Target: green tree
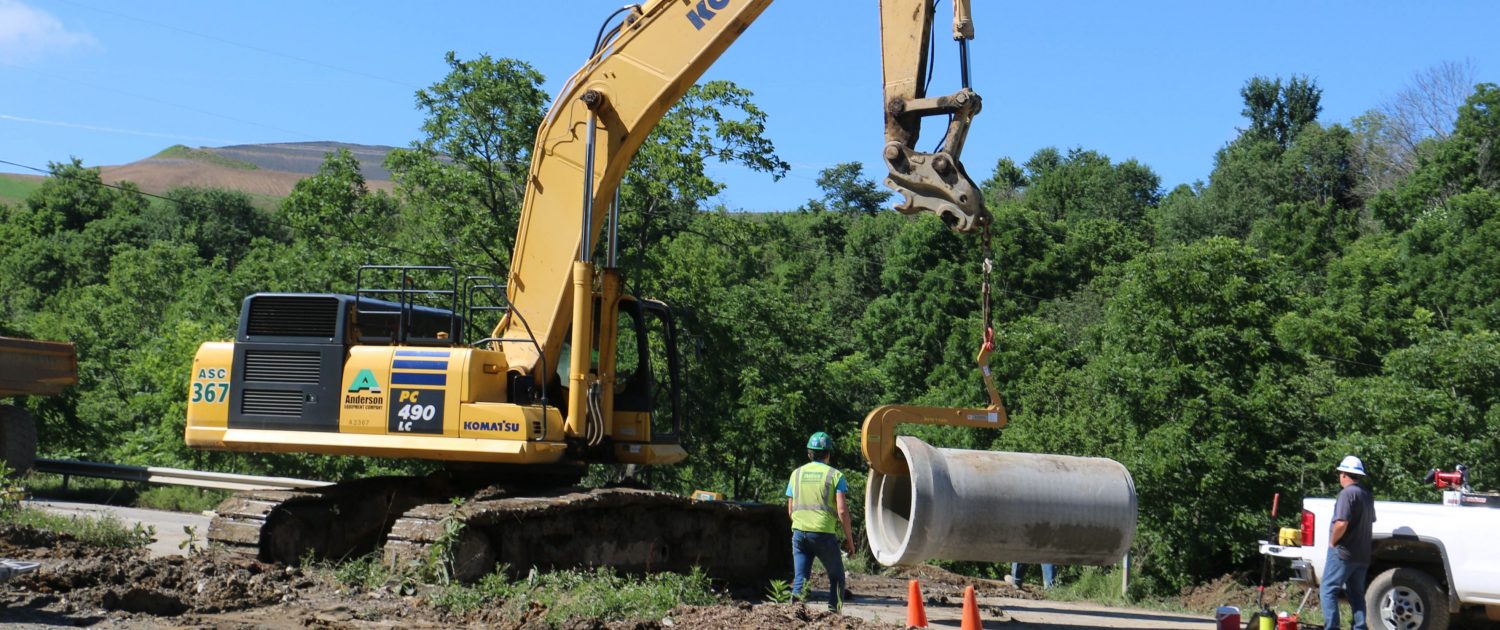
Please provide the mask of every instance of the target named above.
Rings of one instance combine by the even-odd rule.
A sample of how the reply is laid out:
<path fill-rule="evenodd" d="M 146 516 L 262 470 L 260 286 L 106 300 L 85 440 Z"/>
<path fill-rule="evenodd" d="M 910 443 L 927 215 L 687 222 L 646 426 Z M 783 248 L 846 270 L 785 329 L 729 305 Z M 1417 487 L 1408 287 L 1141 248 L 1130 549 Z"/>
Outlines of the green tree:
<path fill-rule="evenodd" d="M 75 159 L 69 164 L 50 164 L 51 176 L 6 217 L 6 246 L 0 255 L 0 298 L 7 319 L 25 320 L 69 287 L 100 282 L 108 270 L 108 262 L 116 253 L 145 244 L 149 230 L 144 217 L 148 204 L 131 183 L 115 188 L 104 187 L 98 169 L 85 168 Z"/>
<path fill-rule="evenodd" d="M 1192 185 L 1180 184 L 1167 194 L 1150 216 L 1156 242 L 1163 244 L 1183 244 L 1217 235 L 1227 235 L 1226 226 L 1231 225 L 1232 217 L 1219 216 L 1219 206 L 1207 202 L 1204 198 L 1205 185 L 1199 180 Z"/>
<path fill-rule="evenodd" d="M 398 192 L 420 217 L 415 227 L 446 238 L 457 257 L 479 267 L 504 269 L 508 267 L 510 251 L 506 244 L 516 232 L 530 164 L 532 144 L 549 99 L 541 88 L 543 77 L 527 63 L 513 59 L 494 59 L 486 55 L 466 61 L 449 52 L 445 58 L 450 70 L 442 80 L 416 93 L 417 107 L 427 116 L 421 128 L 425 136 L 406 149 L 391 152 L 386 163 L 398 185 Z"/>
<path fill-rule="evenodd" d="M 383 191 L 370 191 L 360 170 L 358 161 L 346 148 L 327 155 L 315 175 L 299 181 L 282 204 L 281 216 L 304 239 L 332 245 L 339 243 L 352 245 L 379 242 L 397 244 L 407 241 L 398 236 L 410 232 L 403 224 L 400 209 L 395 199 Z M 439 261 L 411 261 L 433 263 Z"/>
<path fill-rule="evenodd" d="M 1258 76 L 1249 80 L 1240 92 L 1246 105 L 1243 114 L 1251 123 L 1246 133 L 1259 139 L 1269 139 L 1285 149 L 1304 128 L 1315 120 L 1321 111 L 1321 89 L 1312 81 L 1305 77 L 1294 76 L 1284 84 L 1280 78 L 1270 79 Z"/>
<path fill-rule="evenodd" d="M 1138 557 L 1148 574 L 1175 587 L 1191 576 L 1206 576 L 1249 557 L 1243 542 L 1265 525 L 1254 507 L 1295 473 L 1304 457 L 1286 453 L 1284 445 L 1309 423 L 1291 391 L 1303 368 L 1301 359 L 1275 345 L 1271 323 L 1291 306 L 1292 285 L 1286 274 L 1246 245 L 1222 238 L 1212 238 L 1184 246 L 1149 252 L 1121 265 L 1092 285 L 1103 299 L 1100 313 L 1088 317 L 1077 353 L 1041 363 L 1037 370 L 1045 379 L 1019 384 L 1018 403 L 1006 443 L 1025 450 L 1114 457 L 1126 465 L 1137 483 L 1140 511 Z M 1087 362 L 1072 370 L 1068 356 L 1088 357 Z M 1172 534 L 1192 530 L 1191 538 Z"/>
<path fill-rule="evenodd" d="M 1449 197 L 1480 188 L 1500 188 L 1500 158 L 1497 154 L 1500 143 L 1500 86 L 1488 83 L 1478 84 L 1458 113 L 1453 134 L 1448 138 L 1430 143 L 1430 150 L 1419 153 L 1417 166 L 1410 176 L 1397 188 L 1383 191 L 1370 200 L 1370 212 L 1389 229 L 1400 231 L 1411 227 L 1417 220 L 1436 208 L 1441 208 Z"/>
<path fill-rule="evenodd" d="M 992 205 L 1016 200 L 1022 197 L 1029 182 L 1022 167 L 1009 158 L 1001 158 L 997 163 L 990 177 L 981 183 L 981 190 L 987 202 Z"/>
<path fill-rule="evenodd" d="M 637 152 L 620 186 L 621 208 L 622 257 L 628 264 L 641 267 L 645 277 L 656 264 L 650 250 L 662 240 L 689 228 L 706 202 L 723 191 L 725 185 L 707 175 L 709 159 L 736 164 L 770 175 L 774 181 L 784 176 L 790 166 L 775 154 L 774 144 L 765 136 L 766 113 L 753 102 L 753 93 L 727 81 L 715 81 L 691 87 L 681 100 L 663 117 Z"/>
<path fill-rule="evenodd" d="M 249 196 L 243 192 L 191 187 L 172 189 L 166 195 L 170 201 L 157 203 L 150 220 L 154 240 L 185 243 L 195 246 L 198 257 L 207 261 L 221 256 L 231 268 L 245 257 L 257 238 L 284 239 L 284 229 L 276 224 L 262 211 L 254 206 Z"/>
<path fill-rule="evenodd" d="M 1362 237 L 1327 266 L 1322 281 L 1323 291 L 1297 297 L 1297 309 L 1276 322 L 1276 336 L 1283 346 L 1314 356 L 1327 358 L 1333 362 L 1331 367 L 1339 376 L 1365 376 L 1379 373 L 1384 354 L 1410 343 L 1412 332 L 1423 326 L 1416 302 L 1404 286 L 1403 273 L 1406 265 L 1399 241 L 1391 233 Z"/>
<path fill-rule="evenodd" d="M 1054 220 L 1111 219 L 1134 228 L 1142 225 L 1148 209 L 1155 206 L 1161 199 L 1159 176 L 1133 159 L 1114 165 L 1109 158 L 1099 153 L 1078 148 L 1070 150 L 1065 157 L 1058 157 L 1055 150 L 1043 149 L 1029 159 L 1025 203 Z"/>
<path fill-rule="evenodd" d="M 864 175 L 862 163 L 856 161 L 841 163 L 821 171 L 816 183 L 824 194 L 823 203 L 826 207 L 834 211 L 843 213 L 872 215 L 880 211 L 892 194 Z"/>

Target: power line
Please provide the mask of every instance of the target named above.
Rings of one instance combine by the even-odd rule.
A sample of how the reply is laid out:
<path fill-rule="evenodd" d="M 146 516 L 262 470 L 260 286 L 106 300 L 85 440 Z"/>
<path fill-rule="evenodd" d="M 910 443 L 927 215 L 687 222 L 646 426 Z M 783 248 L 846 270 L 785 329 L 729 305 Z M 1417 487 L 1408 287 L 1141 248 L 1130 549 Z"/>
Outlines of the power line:
<path fill-rule="evenodd" d="M 113 88 L 101 86 L 71 78 L 53 74 L 30 68 L 8 64 L 7 66 L 54 79 L 73 83 L 96 90 L 118 94 L 145 101 L 207 116 L 287 134 L 306 139 L 316 139 L 314 135 L 303 132 L 282 128 L 253 121 L 217 113 L 171 102 L 156 98 Z"/>
<path fill-rule="evenodd" d="M 159 28 L 189 35 L 216 42 L 294 61 L 387 83 L 405 88 L 416 89 L 416 87 L 391 78 L 293 55 L 249 44 L 156 22 L 137 17 L 68 0 L 57 0 L 63 3 Z"/>

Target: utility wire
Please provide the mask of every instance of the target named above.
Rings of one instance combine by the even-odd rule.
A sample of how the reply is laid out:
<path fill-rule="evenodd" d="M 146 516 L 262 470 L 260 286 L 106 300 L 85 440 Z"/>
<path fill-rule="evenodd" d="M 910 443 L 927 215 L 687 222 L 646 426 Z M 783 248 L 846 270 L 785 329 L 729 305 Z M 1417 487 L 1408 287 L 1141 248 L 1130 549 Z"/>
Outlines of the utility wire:
<path fill-rule="evenodd" d="M 261 128 L 306 139 L 316 139 L 312 134 L 278 127 L 183 105 L 136 93 L 98 85 L 29 68 L 6 63 L 7 66 L 36 74 L 56 80 L 74 83 L 88 88 L 117 94 L 202 115 Z"/>
<path fill-rule="evenodd" d="M 172 26 L 117 12 L 68 0 L 56 0 L 62 3 L 163 29 L 181 33 L 212 41 L 294 61 L 387 83 L 401 87 L 415 89 L 416 87 L 401 81 L 382 76 L 285 53 L 212 35 Z"/>

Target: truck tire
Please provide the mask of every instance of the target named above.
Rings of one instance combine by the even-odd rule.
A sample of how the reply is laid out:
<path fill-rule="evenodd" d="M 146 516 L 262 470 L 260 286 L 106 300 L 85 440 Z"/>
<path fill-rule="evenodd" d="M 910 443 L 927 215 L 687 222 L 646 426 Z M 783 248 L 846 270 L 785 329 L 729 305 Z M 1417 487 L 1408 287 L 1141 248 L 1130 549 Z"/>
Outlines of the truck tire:
<path fill-rule="evenodd" d="M 33 417 L 23 409 L 10 405 L 0 405 L 0 460 L 18 475 L 28 472 L 34 467 L 37 447 L 37 430 Z"/>
<path fill-rule="evenodd" d="M 1366 605 L 1368 626 L 1374 629 L 1399 630 L 1447 630 L 1450 620 L 1449 602 L 1445 592 L 1429 574 L 1416 568 L 1398 567 L 1383 572 L 1368 584 L 1366 592 Z"/>

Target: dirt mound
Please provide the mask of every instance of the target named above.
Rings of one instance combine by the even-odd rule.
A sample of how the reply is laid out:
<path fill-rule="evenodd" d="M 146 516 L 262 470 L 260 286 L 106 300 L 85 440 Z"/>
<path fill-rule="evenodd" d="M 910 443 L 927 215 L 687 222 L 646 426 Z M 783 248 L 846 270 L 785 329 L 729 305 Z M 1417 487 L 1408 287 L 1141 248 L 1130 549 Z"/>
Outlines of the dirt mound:
<path fill-rule="evenodd" d="M 1184 608 L 1192 611 L 1210 613 L 1220 606 L 1237 606 L 1243 611 L 1252 611 L 1259 608 L 1261 597 L 1257 588 L 1258 576 L 1252 579 L 1248 574 L 1226 574 L 1207 583 L 1182 589 L 1179 601 Z M 1264 602 L 1274 610 L 1295 610 L 1301 601 L 1305 591 L 1284 579 L 1277 579 L 1266 584 Z M 1309 607 L 1318 606 L 1317 596 L 1313 595 L 1308 602 Z"/>
<path fill-rule="evenodd" d="M 175 616 L 189 612 L 210 613 L 242 609 L 278 603 L 298 589 L 312 585 L 313 581 L 295 567 L 278 567 L 220 553 L 205 553 L 188 558 L 179 556 L 145 559 L 135 552 L 105 552 L 89 557 L 54 563 L 14 581 L 13 586 L 38 595 L 63 594 L 76 606 L 161 616 Z"/>
<path fill-rule="evenodd" d="M 83 558 L 98 555 L 99 548 L 84 543 L 71 536 L 44 531 L 30 527 L 11 524 L 0 524 L 0 557 L 24 560 L 32 560 L 48 558 Z"/>

